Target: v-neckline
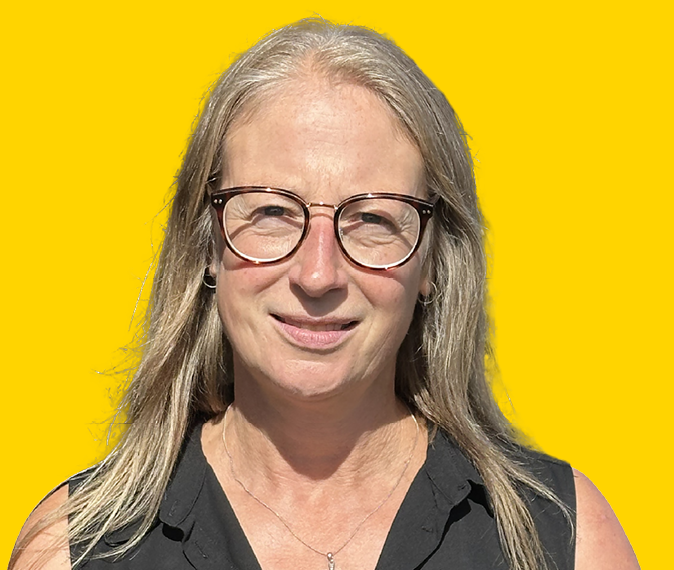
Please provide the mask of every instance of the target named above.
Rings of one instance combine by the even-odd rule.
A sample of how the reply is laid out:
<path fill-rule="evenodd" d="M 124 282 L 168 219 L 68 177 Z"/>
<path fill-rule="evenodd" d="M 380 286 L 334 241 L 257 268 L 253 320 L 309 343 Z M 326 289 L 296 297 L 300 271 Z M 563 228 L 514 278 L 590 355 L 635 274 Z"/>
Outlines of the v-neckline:
<path fill-rule="evenodd" d="M 450 490 L 450 496 L 434 482 L 438 479 L 437 453 L 433 450 L 436 445 L 455 447 L 442 435 L 438 433 L 428 444 L 426 459 L 415 475 L 389 529 L 374 570 L 389 570 L 393 567 L 400 570 L 416 568 L 439 544 L 451 507 L 468 494 L 470 486 L 463 469 L 453 469 L 463 480 Z M 229 562 L 233 567 L 242 570 L 263 570 L 251 544 L 213 468 L 206 457 L 201 440 L 201 428 L 197 435 L 200 458 L 206 465 L 202 490 L 216 502 L 216 507 L 227 535 Z M 442 480 L 446 479 L 446 469 L 442 469 L 443 475 Z M 215 528 L 209 534 L 216 533 Z M 222 535 L 222 528 L 217 534 Z"/>

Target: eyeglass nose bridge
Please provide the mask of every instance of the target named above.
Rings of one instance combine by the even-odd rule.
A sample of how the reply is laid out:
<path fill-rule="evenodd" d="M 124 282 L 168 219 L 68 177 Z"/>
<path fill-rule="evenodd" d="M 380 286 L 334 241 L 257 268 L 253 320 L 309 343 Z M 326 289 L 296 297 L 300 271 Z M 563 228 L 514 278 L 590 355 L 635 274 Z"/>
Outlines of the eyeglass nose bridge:
<path fill-rule="evenodd" d="M 335 213 L 339 208 L 339 206 L 334 204 L 330 204 L 325 202 L 319 201 L 321 202 L 314 202 L 304 203 L 307 209 L 310 208 L 315 207 L 332 208 Z"/>
<path fill-rule="evenodd" d="M 305 234 L 309 231 L 310 224 L 313 217 L 313 214 L 309 208 L 327 208 L 333 210 L 333 222 L 335 234 L 341 249 L 341 232 L 338 228 L 337 218 L 337 214 L 340 208 L 340 205 L 331 204 L 321 201 L 319 202 L 303 202 L 307 213 L 307 221 L 306 223 Z M 300 241 L 304 241 L 305 236 Z"/>
<path fill-rule="evenodd" d="M 304 229 L 298 243 L 288 255 L 288 257 L 293 255 L 298 251 L 305 241 L 308 236 L 313 216 L 311 208 L 325 208 L 332 209 L 333 213 L 332 217 L 334 237 L 339 249 L 347 259 L 354 261 L 346 250 L 342 241 L 343 233 L 339 227 L 337 215 L 340 209 L 340 205 L 332 204 L 321 201 L 317 202 L 304 202 L 302 199 L 301 202 L 304 207 L 306 214 Z"/>

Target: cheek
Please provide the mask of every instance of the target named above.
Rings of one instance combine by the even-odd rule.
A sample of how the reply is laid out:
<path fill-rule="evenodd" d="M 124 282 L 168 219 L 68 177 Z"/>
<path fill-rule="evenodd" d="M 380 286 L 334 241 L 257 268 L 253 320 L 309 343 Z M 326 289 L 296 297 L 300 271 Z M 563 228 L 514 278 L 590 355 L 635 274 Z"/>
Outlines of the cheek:
<path fill-rule="evenodd" d="M 377 317 L 377 333 L 388 338 L 391 343 L 400 344 L 407 333 L 412 320 L 419 293 L 420 280 L 417 273 L 417 278 L 404 279 L 402 275 L 388 276 L 383 280 L 379 277 L 378 282 L 367 288 L 366 294 Z"/>
<path fill-rule="evenodd" d="M 407 333 L 413 318 L 415 308 L 424 287 L 425 280 L 422 279 L 420 269 L 415 266 L 408 279 L 403 280 L 400 284 L 400 294 L 396 301 L 395 305 L 390 307 L 391 312 L 398 315 L 399 321 L 400 332 L 403 338 Z"/>
<path fill-rule="evenodd" d="M 394 315 L 413 310 L 425 282 L 421 275 L 421 265 L 413 261 L 402 267 L 385 273 L 372 275 L 373 281 L 367 284 L 363 283 L 363 288 L 367 290 L 367 295 L 374 306 L 385 307 Z"/>
<path fill-rule="evenodd" d="M 397 319 L 396 323 L 399 333 L 399 337 L 398 341 L 401 343 L 406 334 L 407 334 L 413 318 L 414 312 L 418 298 L 418 290 L 406 289 L 396 305 L 391 310 L 395 312 Z"/>
<path fill-rule="evenodd" d="M 238 258 L 226 250 L 217 269 L 217 299 L 220 316 L 226 329 L 231 326 L 244 324 L 263 303 L 265 292 L 279 281 L 281 271 L 279 267 L 265 266 L 267 267 L 257 266 Z"/>
<path fill-rule="evenodd" d="M 267 270 L 271 268 L 255 265 L 239 258 L 226 249 L 222 254 L 217 267 L 218 285 L 222 287 L 223 293 L 232 294 L 245 294 L 248 292 L 252 293 L 265 288 L 265 283 L 274 277 Z"/>

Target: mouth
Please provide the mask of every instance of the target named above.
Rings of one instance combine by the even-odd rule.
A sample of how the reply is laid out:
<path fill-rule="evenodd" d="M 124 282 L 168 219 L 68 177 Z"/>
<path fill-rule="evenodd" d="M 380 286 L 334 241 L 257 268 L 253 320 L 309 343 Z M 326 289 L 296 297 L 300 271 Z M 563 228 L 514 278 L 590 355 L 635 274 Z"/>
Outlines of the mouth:
<path fill-rule="evenodd" d="M 353 329 L 359 322 L 354 320 L 348 321 L 336 321 L 320 320 L 314 321 L 294 319 L 290 317 L 283 317 L 279 315 L 273 314 L 272 315 L 278 322 L 300 329 L 312 332 L 326 332 L 345 331 Z"/>

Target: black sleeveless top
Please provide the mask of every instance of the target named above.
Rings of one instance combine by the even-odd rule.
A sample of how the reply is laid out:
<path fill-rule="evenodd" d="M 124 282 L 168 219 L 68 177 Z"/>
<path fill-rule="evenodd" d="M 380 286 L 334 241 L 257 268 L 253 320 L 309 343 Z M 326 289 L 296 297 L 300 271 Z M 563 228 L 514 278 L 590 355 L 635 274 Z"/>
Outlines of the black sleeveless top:
<path fill-rule="evenodd" d="M 439 431 L 428 448 L 427 460 L 417 474 L 395 518 L 381 553 L 376 570 L 497 570 L 508 570 L 500 547 L 496 525 L 483 482 L 477 471 L 448 436 Z M 155 524 L 137 547 L 120 559 L 89 559 L 81 568 L 88 570 L 260 570 L 260 566 L 224 492 L 203 453 L 201 445 L 201 427 L 197 427 L 187 440 L 163 500 Z M 573 570 L 575 546 L 571 526 L 556 505 L 525 490 L 524 494 L 536 525 L 551 569 Z M 575 512 L 575 489 L 571 467 L 562 461 L 528 450 L 522 453 L 522 460 L 537 477 L 551 488 L 571 511 Z M 108 534 L 95 548 L 94 554 L 103 554 L 129 540 L 136 528 L 132 526 Z M 71 560 L 76 560 L 79 550 L 71 544 Z M 71 491 L 78 483 L 78 478 L 69 481 Z"/>

